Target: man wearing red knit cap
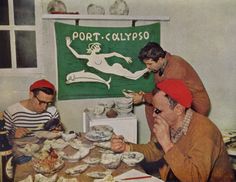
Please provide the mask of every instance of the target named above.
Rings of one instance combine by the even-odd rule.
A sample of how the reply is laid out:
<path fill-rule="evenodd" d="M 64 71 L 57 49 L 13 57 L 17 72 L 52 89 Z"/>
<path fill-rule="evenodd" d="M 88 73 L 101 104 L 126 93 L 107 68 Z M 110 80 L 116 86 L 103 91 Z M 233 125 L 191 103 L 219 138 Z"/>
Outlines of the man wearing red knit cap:
<path fill-rule="evenodd" d="M 29 92 L 29 99 L 23 100 L 8 107 L 4 112 L 5 127 L 9 132 L 10 136 L 14 138 L 21 138 L 28 134 L 28 133 L 33 131 L 42 130 L 44 126 L 48 121 L 55 120 L 59 124 L 57 129 L 61 130 L 62 126 L 59 120 L 59 114 L 55 106 L 53 106 L 54 101 L 56 92 L 55 87 L 52 83 L 44 79 L 36 81 L 30 85 Z"/>
<path fill-rule="evenodd" d="M 221 133 L 214 123 L 204 116 L 194 111 L 190 108 L 193 100 L 191 92 L 182 80 L 174 79 L 168 79 L 158 83 L 153 91 L 153 98 L 152 103 L 154 107 L 153 113 L 154 121 L 153 129 L 154 136 L 148 144 L 137 144 L 125 143 L 122 136 L 113 136 L 111 144 L 112 150 L 116 152 L 133 151 L 137 151 L 143 153 L 145 157 L 144 164 L 152 164 L 153 169 L 159 172 L 161 178 L 165 181 L 184 181 L 189 182 L 204 181 L 217 182 L 219 181 L 230 182 L 234 181 L 234 176 L 232 168 L 223 140 Z"/>

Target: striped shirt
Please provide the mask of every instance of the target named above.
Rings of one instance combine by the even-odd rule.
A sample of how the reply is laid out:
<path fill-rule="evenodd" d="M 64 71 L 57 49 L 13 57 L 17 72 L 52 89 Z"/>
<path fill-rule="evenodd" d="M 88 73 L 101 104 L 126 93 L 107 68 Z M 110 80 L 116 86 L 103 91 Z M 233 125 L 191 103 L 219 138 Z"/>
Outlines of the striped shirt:
<path fill-rule="evenodd" d="M 59 114 L 56 108 L 57 107 L 52 106 L 48 107 L 46 111 L 42 113 L 38 113 L 31 111 L 24 107 L 18 102 L 18 103 L 8 107 L 7 110 L 4 111 L 5 129 L 7 129 L 11 137 L 15 135 L 16 128 L 27 128 L 31 130 L 31 131 L 35 131 L 40 130 L 39 128 L 43 126 L 41 125 L 54 118 L 59 118 Z"/>

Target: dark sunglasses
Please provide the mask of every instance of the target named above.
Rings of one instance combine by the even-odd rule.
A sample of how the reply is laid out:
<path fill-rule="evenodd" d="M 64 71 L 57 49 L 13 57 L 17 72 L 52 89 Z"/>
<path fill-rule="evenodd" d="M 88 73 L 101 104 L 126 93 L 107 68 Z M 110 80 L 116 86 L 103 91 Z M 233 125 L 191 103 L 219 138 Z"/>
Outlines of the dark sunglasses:
<path fill-rule="evenodd" d="M 36 95 L 34 97 L 38 100 L 39 104 L 40 105 L 44 104 L 48 106 L 52 105 L 52 102 L 48 102 L 40 100 Z"/>
<path fill-rule="evenodd" d="M 156 113 L 157 115 L 161 113 L 162 111 L 157 108 L 154 108 L 155 115 Z"/>

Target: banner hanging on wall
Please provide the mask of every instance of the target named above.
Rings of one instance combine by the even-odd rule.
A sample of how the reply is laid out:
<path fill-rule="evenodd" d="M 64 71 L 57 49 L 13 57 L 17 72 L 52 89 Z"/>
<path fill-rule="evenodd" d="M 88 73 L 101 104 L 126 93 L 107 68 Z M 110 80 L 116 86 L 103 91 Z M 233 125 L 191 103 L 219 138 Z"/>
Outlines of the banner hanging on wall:
<path fill-rule="evenodd" d="M 145 64 L 138 59 L 138 55 L 141 48 L 150 41 L 154 41 L 160 43 L 160 23 L 134 27 L 88 27 L 55 22 L 55 26 L 57 50 L 58 83 L 58 99 L 61 100 L 75 99 L 98 98 L 119 97 L 123 96 L 122 91 L 123 89 L 127 89 L 135 91 L 151 91 L 154 87 L 153 74 L 149 74 L 147 78 L 143 76 L 147 71 Z"/>

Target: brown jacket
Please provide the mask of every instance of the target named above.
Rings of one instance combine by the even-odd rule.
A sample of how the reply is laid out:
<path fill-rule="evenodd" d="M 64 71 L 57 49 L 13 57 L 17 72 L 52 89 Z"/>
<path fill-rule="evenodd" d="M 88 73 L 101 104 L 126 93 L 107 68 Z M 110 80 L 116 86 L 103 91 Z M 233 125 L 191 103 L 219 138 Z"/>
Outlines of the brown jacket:
<path fill-rule="evenodd" d="M 162 76 L 158 76 L 160 75 L 158 73 L 154 74 L 155 83 L 157 83 L 166 79 L 180 79 L 184 81 L 192 93 L 193 97 L 193 100 L 192 109 L 203 115 L 207 116 L 209 114 L 210 108 L 210 100 L 206 90 L 201 80 L 196 72 L 191 65 L 182 58 L 178 56 L 172 55 L 168 53 L 167 53 L 165 58 L 168 62 L 166 67 Z M 153 128 L 153 116 L 152 118 L 153 111 L 153 107 L 149 105 L 152 101 L 152 93 L 148 93 L 144 95 L 145 100 L 147 103 L 145 107 L 146 116 L 150 130 Z"/>
<path fill-rule="evenodd" d="M 234 180 L 234 175 L 232 170 L 232 166 L 229 160 L 223 140 L 220 132 L 216 126 L 206 117 L 195 112 L 191 121 L 186 135 L 183 135 L 180 139 L 174 146 L 174 147 L 164 154 L 161 148 L 156 147 L 156 144 L 152 141 L 147 144 L 130 144 L 132 151 L 138 151 L 144 153 L 146 161 L 153 161 L 161 159 L 164 159 L 164 165 L 158 169 L 160 173 L 162 179 L 166 181 L 168 180 L 168 174 L 172 171 L 176 178 L 184 182 L 203 182 L 207 181 L 214 182 L 230 182 Z"/>

